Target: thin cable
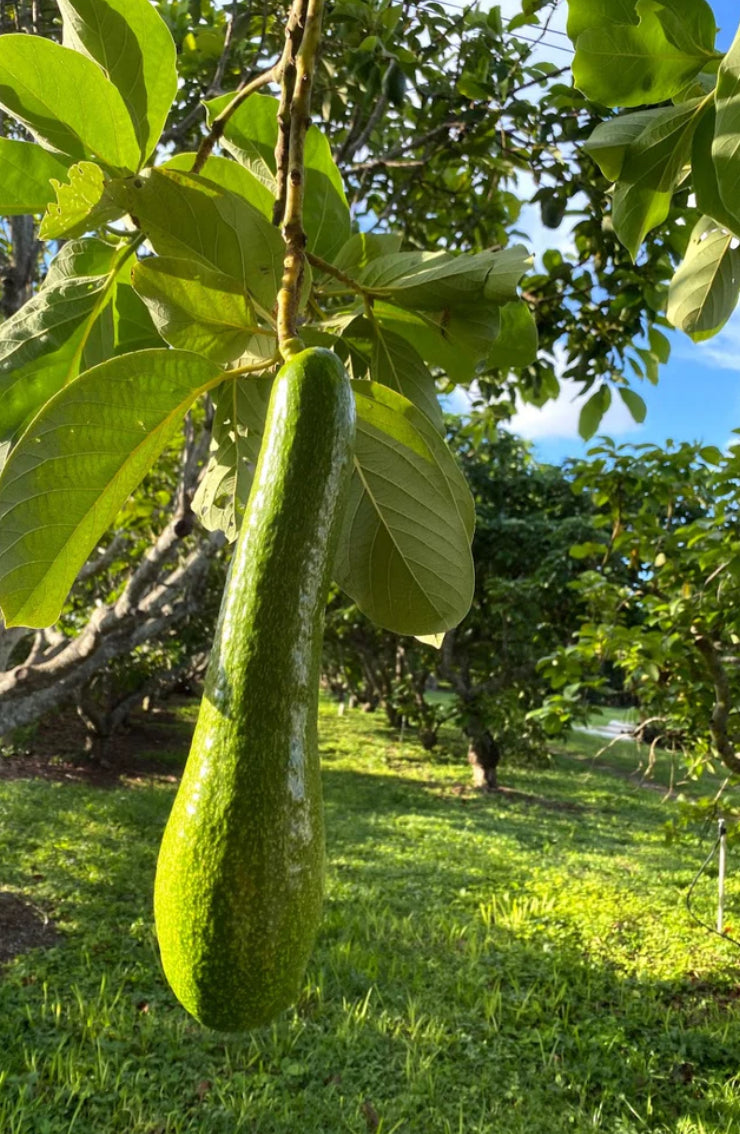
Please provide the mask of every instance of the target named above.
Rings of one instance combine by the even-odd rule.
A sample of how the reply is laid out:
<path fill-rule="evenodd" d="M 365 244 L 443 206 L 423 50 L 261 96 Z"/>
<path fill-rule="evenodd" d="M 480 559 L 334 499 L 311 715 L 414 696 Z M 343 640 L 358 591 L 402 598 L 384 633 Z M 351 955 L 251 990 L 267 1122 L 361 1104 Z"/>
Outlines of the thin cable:
<path fill-rule="evenodd" d="M 726 832 L 721 832 L 717 837 L 711 849 L 693 879 L 686 896 L 686 909 L 695 922 L 709 932 L 719 937 L 723 940 L 731 943 L 740 949 L 740 942 L 725 932 L 721 932 L 698 917 L 691 906 L 691 897 L 694 889 L 700 878 L 715 855 Z"/>
<path fill-rule="evenodd" d="M 554 43 L 548 43 L 543 37 L 533 38 L 520 34 L 516 29 L 511 34 L 522 41 L 565 52 L 572 56 L 576 53 L 573 48 Z M 467 5 L 455 3 L 445 0 L 444 6 L 449 9 L 462 12 L 467 11 L 474 7 L 474 4 Z M 545 35 L 557 35 L 569 39 L 568 33 L 555 28 L 547 28 Z M 514 17 L 507 21 L 502 21 L 502 25 L 506 31 Z M 536 25 L 522 25 L 529 26 L 534 30 Z"/>

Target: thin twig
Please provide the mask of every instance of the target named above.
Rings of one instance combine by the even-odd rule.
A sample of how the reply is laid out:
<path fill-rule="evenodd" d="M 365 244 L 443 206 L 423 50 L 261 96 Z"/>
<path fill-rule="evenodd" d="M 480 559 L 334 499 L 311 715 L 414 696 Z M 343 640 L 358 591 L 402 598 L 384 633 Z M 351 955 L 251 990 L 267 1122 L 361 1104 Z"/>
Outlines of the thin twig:
<path fill-rule="evenodd" d="M 236 111 L 251 94 L 271 82 L 279 80 L 281 62 L 242 85 L 228 104 L 213 121 L 209 132 L 203 139 L 199 147 L 191 172 L 199 173 L 222 135 L 229 120 Z"/>
<path fill-rule="evenodd" d="M 347 289 L 356 293 L 365 298 L 368 292 L 355 280 L 336 266 L 323 259 L 314 253 L 306 251 L 305 257 L 311 265 L 321 272 L 330 276 L 345 285 Z"/>

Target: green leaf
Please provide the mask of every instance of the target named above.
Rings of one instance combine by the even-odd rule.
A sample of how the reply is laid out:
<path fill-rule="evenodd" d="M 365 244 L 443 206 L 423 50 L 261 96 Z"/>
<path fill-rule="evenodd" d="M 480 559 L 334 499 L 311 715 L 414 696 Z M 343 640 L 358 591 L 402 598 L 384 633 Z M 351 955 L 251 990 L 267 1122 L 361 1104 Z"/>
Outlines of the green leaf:
<path fill-rule="evenodd" d="M 625 156 L 630 146 L 641 133 L 655 121 L 656 117 L 662 113 L 662 109 L 649 109 L 621 115 L 597 125 L 585 143 L 584 148 L 595 160 L 605 177 L 612 181 L 616 181 L 620 175 Z"/>
<path fill-rule="evenodd" d="M 673 189 L 689 164 L 693 134 L 700 120 L 709 107 L 708 99 L 693 99 L 676 106 L 672 106 L 662 109 L 635 139 L 629 147 L 620 173 L 620 180 L 653 189 L 661 192 Z"/>
<path fill-rule="evenodd" d="M 445 443 L 424 414 L 396 392 L 375 383 L 358 382 L 354 384 L 358 414 L 355 463 L 335 566 L 335 579 L 366 615 L 379 625 L 398 633 L 430 635 L 453 627 L 466 615 L 473 594 L 474 574 L 470 545 L 473 525 L 473 505 L 468 488 Z"/>
<path fill-rule="evenodd" d="M 132 121 L 140 149 L 140 163 L 144 163 L 158 142 L 178 86 L 175 44 L 166 24 L 149 0 L 58 0 L 63 19 L 63 42 L 102 66 L 122 97 Z"/>
<path fill-rule="evenodd" d="M 0 138 L 0 215 L 6 216 L 30 214 L 43 212 L 54 195 L 50 182 L 52 178 L 61 178 L 65 177 L 68 162 L 35 143 Z"/>
<path fill-rule="evenodd" d="M 579 417 L 578 431 L 583 440 L 589 440 L 596 433 L 603 418 L 611 404 L 611 390 L 605 383 L 595 391 L 582 406 Z"/>
<path fill-rule="evenodd" d="M 455 256 L 445 252 L 404 252 L 383 256 L 371 261 L 357 276 L 358 282 L 374 297 L 416 310 L 467 309 L 473 303 L 485 302 L 500 305 L 516 299 L 518 282 L 531 264 L 531 258 L 523 246 L 515 245 L 500 252 L 485 252 Z"/>
<path fill-rule="evenodd" d="M 573 42 L 586 30 L 615 24 L 638 24 L 639 18 L 635 10 L 637 0 L 568 0 L 567 34 Z"/>
<path fill-rule="evenodd" d="M 121 211 L 105 195 L 106 185 L 103 172 L 95 163 L 81 162 L 71 166 L 68 172 L 69 182 L 63 184 L 54 178 L 51 183 L 57 199 L 56 204 L 49 203 L 39 231 L 41 238 L 47 240 L 81 236 L 90 231 L 120 217 Z"/>
<path fill-rule="evenodd" d="M 52 273 L 51 280 L 16 313 L 0 325 L 0 441 L 9 441 L 30 417 L 67 381 L 76 374 L 79 357 L 58 352 L 95 313 L 105 295 L 109 278 L 107 274 L 83 275 L 76 278 L 63 278 L 56 282 Z M 77 338 L 74 355 L 79 355 L 82 341 Z M 109 249 L 109 267 L 113 259 L 114 249 Z M 55 356 L 55 364 L 51 364 L 51 356 Z"/>
<path fill-rule="evenodd" d="M 357 233 L 352 235 L 335 256 L 333 262 L 337 268 L 346 273 L 351 274 L 363 268 L 371 261 L 385 255 L 397 253 L 400 249 L 403 237 L 399 234 L 385 234 Z"/>
<path fill-rule="evenodd" d="M 736 307 L 740 290 L 740 250 L 733 247 L 734 237 L 709 217 L 701 217 L 693 230 L 684 259 L 670 283 L 667 316 L 671 323 L 685 332 L 696 342 L 713 336 L 724 326 Z"/>
<path fill-rule="evenodd" d="M 537 358 L 538 338 L 536 323 L 530 310 L 523 300 L 517 300 L 506 304 L 501 309 L 501 324 L 500 329 L 486 360 L 486 365 L 490 368 L 513 369 L 529 365 Z"/>
<path fill-rule="evenodd" d="M 322 131 L 312 124 L 306 134 L 304 158 L 305 167 L 304 226 L 310 251 L 330 262 L 350 236 L 350 215 L 341 176 L 331 154 L 329 143 Z M 257 94 L 249 97 L 227 121 L 222 144 L 275 196 L 275 148 L 277 141 L 277 118 L 278 100 L 271 96 Z M 233 95 L 224 95 L 205 103 L 209 125 L 231 100 Z"/>
<path fill-rule="evenodd" d="M 621 398 L 636 423 L 643 423 L 646 417 L 647 409 L 646 405 L 642 397 L 629 387 L 623 386 L 619 386 L 618 391 Z"/>
<path fill-rule="evenodd" d="M 42 145 L 78 160 L 92 156 L 114 171 L 134 171 L 139 166 L 139 146 L 129 114 L 119 92 L 95 63 L 74 51 L 42 37 L 19 34 L 5 34 L 0 37 L 0 104 L 10 115 L 23 124 Z"/>
<path fill-rule="evenodd" d="M 634 259 L 648 231 L 662 223 L 669 213 L 673 190 L 689 164 L 694 131 L 709 107 L 707 100 L 694 99 L 679 106 L 673 106 L 627 116 L 596 130 L 587 144 L 604 171 L 618 176 L 613 199 L 613 221 L 615 232 Z"/>
<path fill-rule="evenodd" d="M 663 192 L 674 189 L 689 161 L 694 131 L 709 107 L 706 99 L 694 99 L 679 105 L 628 114 L 598 126 L 584 146 L 598 163 L 603 173 L 611 179 Z"/>
<path fill-rule="evenodd" d="M 341 176 L 332 156 L 328 139 L 317 127 L 311 126 L 306 134 L 304 159 L 305 163 L 304 227 L 308 238 L 308 247 L 311 252 L 331 262 L 350 236 L 351 230 L 350 213 Z"/>
<path fill-rule="evenodd" d="M 96 319 L 86 328 L 82 347 L 79 371 L 87 370 L 98 364 L 121 354 L 153 348 L 160 348 L 165 344 L 157 332 L 147 309 L 126 279 L 130 273 L 128 265 L 124 264 L 109 290 L 109 299 Z"/>
<path fill-rule="evenodd" d="M 379 301 L 374 304 L 374 317 L 383 327 L 400 335 L 410 343 L 430 367 L 442 369 L 455 383 L 467 383 L 474 378 L 478 365 L 486 358 L 499 332 L 501 324 L 500 307 L 484 304 L 473 304 L 464 312 L 455 311 L 451 316 L 446 312 L 434 313 L 410 311 Z"/>
<path fill-rule="evenodd" d="M 224 147 L 243 165 L 250 170 L 274 196 L 275 182 L 275 149 L 277 141 L 277 116 L 278 100 L 268 95 L 254 94 L 247 99 L 229 119 L 223 138 Z M 207 122 L 210 128 L 215 118 L 233 101 L 233 94 L 226 94 L 205 102 Z"/>
<path fill-rule="evenodd" d="M 620 181 L 615 186 L 613 197 L 612 216 L 614 230 L 618 238 L 635 260 L 643 240 L 648 232 L 662 223 L 668 215 L 673 194 L 671 190 L 661 192 L 642 185 L 628 183 Z"/>
<path fill-rule="evenodd" d="M 716 36 L 718 31 L 712 7 L 704 0 L 660 0 L 660 4 L 655 13 L 669 42 L 687 54 L 704 51 L 708 56 L 713 54 Z"/>
<path fill-rule="evenodd" d="M 148 307 L 155 325 L 163 339 L 174 347 L 199 353 L 217 363 L 226 364 L 237 358 L 246 350 L 255 330 L 256 318 L 246 294 L 232 278 L 188 260 L 156 257 L 137 262 L 132 273 L 133 287 Z M 275 346 L 274 332 L 267 330 L 265 334 L 266 346 L 274 352 Z"/>
<path fill-rule="evenodd" d="M 121 283 L 121 274 L 127 274 L 131 245 L 116 247 L 95 239 L 69 241 L 51 263 L 43 287 L 18 312 L 0 326 L 0 444 L 3 450 L 0 467 L 11 442 L 45 402 L 93 361 L 136 346 L 151 345 L 155 338 L 150 319 L 145 329 L 134 305 L 140 303 L 128 285 Z M 134 317 L 138 320 L 136 335 L 132 334 Z"/>
<path fill-rule="evenodd" d="M 200 176 L 244 198 L 272 223 L 272 214 L 274 202 L 274 196 L 253 173 L 233 159 L 211 154 L 204 164 Z M 173 169 L 190 172 L 196 157 L 195 153 L 184 152 L 176 155 L 166 161 L 159 168 Z"/>
<path fill-rule="evenodd" d="M 109 185 L 109 194 L 136 219 L 159 255 L 178 258 L 196 256 L 201 263 L 229 276 L 245 289 L 268 311 L 273 307 L 282 275 L 284 244 L 279 232 L 253 207 L 241 197 L 191 173 L 158 168 L 144 171 L 139 176 Z"/>
<path fill-rule="evenodd" d="M 205 528 L 212 531 L 221 530 L 231 542 L 237 536 L 250 491 L 256 462 L 261 444 L 268 401 L 273 380 L 272 375 L 226 380 L 213 392 L 214 410 L 209 461 L 193 500 L 193 508 Z"/>
<path fill-rule="evenodd" d="M 710 107 L 699 123 L 693 138 L 691 163 L 692 171 L 692 184 L 698 209 L 705 215 L 710 216 L 720 225 L 740 235 L 740 208 L 734 214 L 726 208 L 720 192 L 717 168 L 713 153 L 716 123 L 716 113 L 714 107 Z"/>
<path fill-rule="evenodd" d="M 121 356 L 84 373 L 62 390 L 40 412 L 12 452 L 0 478 L 0 603 L 7 625 L 49 626 L 56 620 L 77 573 L 117 513 L 177 429 L 193 400 L 218 382 L 222 374 L 218 367 L 197 355 L 169 350 L 156 350 Z"/>
<path fill-rule="evenodd" d="M 713 55 L 713 50 L 701 44 L 677 46 L 670 41 L 656 10 L 658 6 L 653 0 L 638 0 L 636 10 L 640 16 L 639 25 L 608 23 L 588 26 L 579 34 L 575 42 L 576 52 L 573 64 L 574 85 L 591 100 L 606 106 L 629 107 L 668 101 L 698 74 Z"/>
<path fill-rule="evenodd" d="M 723 205 L 733 222 L 733 229 L 740 228 L 740 28 L 719 68 L 716 92 L 716 121 L 712 151 L 719 195 Z"/>
<path fill-rule="evenodd" d="M 372 323 L 371 328 L 371 347 L 370 370 L 371 378 L 376 382 L 395 390 L 424 412 L 440 433 L 444 432 L 444 419 L 437 396 L 435 382 L 428 368 L 421 357 L 411 344 L 401 336 L 387 330 L 377 323 Z"/>
<path fill-rule="evenodd" d="M 653 325 L 648 332 L 650 348 L 652 352 L 656 357 L 659 363 L 665 364 L 669 360 L 671 348 L 670 340 Z"/>

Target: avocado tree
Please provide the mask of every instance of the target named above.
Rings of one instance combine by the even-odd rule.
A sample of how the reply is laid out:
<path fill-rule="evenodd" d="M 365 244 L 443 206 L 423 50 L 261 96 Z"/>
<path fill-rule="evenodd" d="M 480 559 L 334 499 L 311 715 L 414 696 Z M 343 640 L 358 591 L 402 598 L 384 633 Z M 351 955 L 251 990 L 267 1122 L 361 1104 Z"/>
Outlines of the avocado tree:
<path fill-rule="evenodd" d="M 221 615 L 194 754 L 202 774 L 186 777 L 175 823 L 188 823 L 176 854 L 171 839 L 163 859 L 158 920 L 173 984 L 193 1012 L 218 1026 L 241 1026 L 272 1014 L 293 993 L 315 928 L 321 843 L 314 770 L 316 649 L 329 574 L 377 624 L 402 634 L 440 635 L 466 615 L 473 589 L 473 498 L 443 440 L 435 374 L 459 384 L 480 383 L 503 367 L 535 365 L 532 312 L 517 288 L 530 263 L 525 249 L 499 238 L 497 246 L 453 254 L 458 234 L 448 226 L 433 249 L 408 246 L 388 227 L 355 233 L 345 188 L 325 135 L 311 124 L 311 97 L 321 42 L 322 0 L 295 0 L 288 13 L 282 49 L 231 91 L 206 99 L 207 130 L 193 151 L 171 154 L 163 144 L 171 105 L 181 97 L 172 32 L 148 0 L 59 0 L 63 42 L 14 32 L 0 38 L 0 105 L 29 135 L 0 139 L 1 212 L 22 215 L 39 212 L 49 263 L 42 285 L 2 327 L 2 472 L 0 476 L 0 606 L 7 626 L 45 627 L 55 621 L 84 562 L 200 397 L 215 402 L 211 456 L 192 505 L 205 528 L 240 537 Z M 241 708 L 259 696 L 253 663 L 271 632 L 283 635 L 284 677 L 273 684 L 282 706 L 274 736 L 261 716 L 255 739 L 269 741 L 277 759 L 243 772 L 249 716 Z M 244 968 L 244 910 L 275 935 L 263 940 L 264 979 L 255 991 Z M 301 940 L 279 915 L 302 912 L 288 892 L 300 875 L 312 895 Z M 347 150 L 359 158 L 375 126 L 366 108 L 348 125 Z M 384 70 L 384 98 L 398 100 L 403 59 L 399 48 Z M 305 482 L 307 433 L 313 434 L 322 460 Z M 258 820 L 244 836 L 245 779 L 253 793 Z M 475 74 L 460 72 L 456 88 L 476 100 Z M 211 776 L 210 749 L 225 755 L 225 777 Z M 401 33 L 393 9 L 378 9 L 393 38 Z M 287 535 L 295 523 L 298 554 L 291 560 Z M 267 895 L 268 879 L 276 878 L 284 900 Z M 258 564 L 259 593 L 243 589 Z M 185 851 L 194 853 L 200 870 L 187 874 Z M 346 451 L 352 458 L 346 491 L 341 486 Z M 663 350 L 658 339 L 644 348 L 652 360 Z"/>
<path fill-rule="evenodd" d="M 542 657 L 570 641 L 582 618 L 582 605 L 573 581 L 592 564 L 568 556 L 570 546 L 597 539 L 600 531 L 592 526 L 590 495 L 574 490 L 573 476 L 558 468 L 537 463 L 524 441 L 492 425 L 486 415 L 449 425 L 449 440 L 474 495 L 477 521 L 473 545 L 476 581 L 471 609 L 459 625 L 446 633 L 440 650 L 377 629 L 340 595 L 329 606 L 325 639 L 325 671 L 335 692 L 385 710 L 393 727 L 403 720 L 416 728 L 425 747 L 433 748 L 441 722 L 452 720 L 464 730 L 469 742 L 469 759 L 477 786 L 495 788 L 499 758 L 541 755 L 543 735 L 527 714 L 541 702 L 550 686 L 537 667 Z M 431 683 L 444 683 L 452 698 L 439 702 L 425 697 Z"/>
<path fill-rule="evenodd" d="M 655 446 L 617 446 L 605 441 L 591 451 L 589 460 L 574 464 L 575 483 L 594 500 L 597 539 L 573 545 L 570 555 L 580 562 L 588 558 L 596 564 L 578 575 L 573 585 L 584 603 L 584 617 L 574 641 L 552 653 L 540 666 L 554 690 L 538 717 L 553 731 L 579 716 L 585 695 L 617 681 L 640 710 L 638 733 L 651 739 L 655 758 L 658 745 L 683 751 L 686 764 L 698 774 L 704 766 L 721 765 L 735 777 L 740 771 L 740 728 L 737 717 L 740 628 L 737 591 L 740 574 L 737 485 L 740 468 L 740 450 L 736 447 L 723 454 L 717 448 L 685 443 L 666 449 Z"/>
<path fill-rule="evenodd" d="M 528 276 L 522 303 L 503 307 L 500 334 L 474 369 L 443 330 L 435 345 L 412 320 L 371 340 L 361 319 L 342 329 L 341 339 L 358 377 L 371 371 L 397 390 L 419 376 L 418 355 L 440 385 L 466 384 L 475 370 L 473 395 L 490 401 L 499 417 L 507 412 L 515 395 L 541 402 L 559 392 L 552 350 L 565 358 L 565 377 L 594 392 L 581 418 L 584 431 L 593 432 L 613 390 L 639 418 L 645 410 L 634 383 L 639 373 L 653 382 L 669 347 L 660 330 L 664 289 L 685 244 L 687 205 L 676 197 L 669 220 L 649 237 L 639 268 L 602 220 L 608 184 L 587 152 L 573 145 L 587 136 L 605 112 L 563 81 L 567 68 L 535 61 L 533 40 L 546 35 L 552 4 L 532 4 L 505 27 L 498 11 L 447 10 L 435 5 L 386 6 L 354 0 L 333 6 L 315 68 L 313 105 L 341 176 L 355 227 L 386 238 L 392 230 L 404 249 L 437 246 L 473 252 L 504 247 L 516 236 L 522 202 L 518 171 L 534 178 L 543 221 L 572 225 L 576 255 L 546 254 L 542 271 Z M 218 544 L 189 534 L 198 520 L 190 510 L 203 438 L 189 433 L 182 471 L 164 528 L 153 531 L 149 550 L 128 535 L 129 510 L 120 511 L 90 559 L 96 573 L 111 543 L 133 566 L 145 552 L 146 568 L 135 587 L 136 602 L 121 601 L 121 574 L 110 589 L 103 574 L 86 622 L 79 601 L 91 590 L 79 584 L 53 632 L 0 631 L 12 667 L 0 676 L 0 733 L 34 720 L 64 699 L 88 700 L 86 689 L 106 684 L 100 670 L 166 632 L 179 635 L 190 622 L 201 579 Z M 284 46 L 284 4 L 187 4 L 162 0 L 156 6 L 176 46 L 178 88 L 151 161 L 191 161 L 202 140 L 203 105 L 272 69 Z M 25 307 L 19 335 L 37 342 L 18 353 L 18 322 L 7 323 L 3 370 L 16 400 L 18 382 L 37 383 L 37 370 L 50 377 L 49 357 L 58 369 L 67 356 L 66 378 L 113 354 L 160 346 L 162 338 L 124 269 L 114 290 L 105 287 L 86 303 L 64 304 L 64 318 L 53 319 L 47 305 Z M 39 242 L 29 211 L 43 216 L 51 191 L 47 178 L 35 183 L 25 127 L 8 115 L 4 127 L 8 146 L 2 172 L 7 243 L 1 245 L 8 315 L 28 297 L 58 246 L 55 238 Z M 55 4 L 14 6 L 0 10 L 1 30 L 75 43 Z M 246 435 L 230 450 L 218 441 L 224 432 L 223 405 L 215 419 L 214 456 L 224 476 L 219 508 L 227 498 L 236 449 L 250 462 Z M 83 238 L 112 242 L 121 222 L 93 209 L 80 224 Z M 326 318 L 347 299 L 321 283 L 322 333 L 329 333 Z M 0 416 L 3 453 L 17 431 L 16 409 Z M 241 159 L 228 140 L 217 156 L 230 176 Z M 42 140 L 47 166 L 58 151 Z M 203 490 L 196 498 L 196 512 L 209 508 Z M 254 159 L 258 180 L 267 168 Z M 243 503 L 249 469 L 239 492 Z"/>
<path fill-rule="evenodd" d="M 582 578 L 579 586 L 591 605 L 591 615 L 572 647 L 551 657 L 548 668 L 557 693 L 549 703 L 550 723 L 572 716 L 584 683 L 602 684 L 604 659 L 618 667 L 647 715 L 655 718 L 653 735 L 673 737 L 698 761 L 717 759 L 734 775 L 738 772 L 735 702 L 737 631 L 733 590 L 736 573 L 736 453 L 685 445 L 671 451 L 647 448 L 637 452 L 605 446 L 593 452 L 593 463 L 580 467 L 580 479 L 600 504 L 609 534 L 600 569 Z M 669 285 L 666 310 L 669 321 L 699 343 L 720 331 L 735 309 L 740 291 L 737 244 L 740 228 L 738 145 L 740 141 L 740 32 L 725 55 L 715 51 L 716 21 L 706 0 L 692 0 L 677 12 L 674 5 L 630 3 L 607 6 L 585 0 L 569 0 L 568 32 L 575 46 L 574 81 L 585 96 L 625 112 L 599 125 L 585 145 L 614 185 L 611 221 L 618 237 L 636 260 L 642 256 L 643 241 L 666 223 L 676 196 L 691 191 L 698 209 L 683 258 Z M 582 545 L 574 554 L 591 554 L 596 549 Z"/>

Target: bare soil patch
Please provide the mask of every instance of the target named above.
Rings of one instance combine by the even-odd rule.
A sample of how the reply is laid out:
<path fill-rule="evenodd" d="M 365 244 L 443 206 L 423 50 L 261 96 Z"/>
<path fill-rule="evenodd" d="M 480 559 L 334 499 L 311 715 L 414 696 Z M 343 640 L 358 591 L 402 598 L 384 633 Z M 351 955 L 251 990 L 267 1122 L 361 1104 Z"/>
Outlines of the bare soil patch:
<path fill-rule="evenodd" d="M 15 956 L 38 947 L 48 948 L 58 942 L 59 936 L 52 921 L 43 911 L 10 891 L 0 891 L 0 964 L 6 963 Z"/>
<path fill-rule="evenodd" d="M 93 761 L 85 752 L 86 734 L 84 725 L 73 710 L 63 711 L 41 722 L 31 735 L 10 747 L 0 757 L 0 780 L 38 778 L 62 782 L 79 782 L 101 787 L 120 786 L 122 782 L 155 778 L 178 779 L 189 747 L 191 726 L 174 712 L 175 708 L 162 706 L 133 715 L 128 726 L 110 738 L 102 762 Z"/>

